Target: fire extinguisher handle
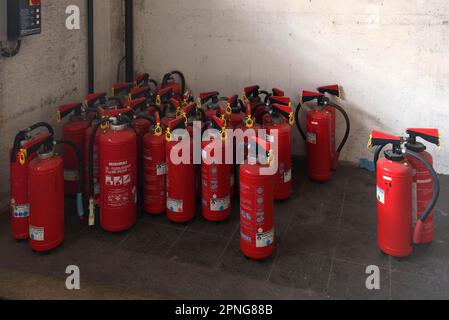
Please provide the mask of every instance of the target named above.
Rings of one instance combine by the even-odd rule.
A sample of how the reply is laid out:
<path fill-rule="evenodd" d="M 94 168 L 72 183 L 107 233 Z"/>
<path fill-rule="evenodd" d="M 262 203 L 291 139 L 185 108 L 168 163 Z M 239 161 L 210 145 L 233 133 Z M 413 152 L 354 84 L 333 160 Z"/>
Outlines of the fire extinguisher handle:
<path fill-rule="evenodd" d="M 166 88 L 168 84 L 168 82 L 173 75 L 178 75 L 181 81 L 182 95 L 186 90 L 186 83 L 184 74 L 181 71 L 175 70 L 164 75 L 162 84 L 162 88 Z"/>
<path fill-rule="evenodd" d="M 54 131 L 53 127 L 49 124 L 45 122 L 38 122 L 26 129 L 18 132 L 15 137 L 14 140 L 12 149 L 10 163 L 14 162 L 16 159 L 16 155 L 19 150 L 21 142 L 25 140 L 27 137 L 27 133 L 29 133 L 39 128 L 46 128 L 51 136 L 53 137 L 54 135 Z"/>

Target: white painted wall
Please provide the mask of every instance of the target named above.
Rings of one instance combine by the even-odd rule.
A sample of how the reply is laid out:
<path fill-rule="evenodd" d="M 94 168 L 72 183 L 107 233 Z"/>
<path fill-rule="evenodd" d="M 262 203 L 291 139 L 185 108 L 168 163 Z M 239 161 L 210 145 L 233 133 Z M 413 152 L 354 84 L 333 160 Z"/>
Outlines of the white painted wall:
<path fill-rule="evenodd" d="M 223 95 L 240 94 L 244 86 L 256 83 L 267 89 L 278 85 L 298 101 L 300 89 L 315 89 L 318 85 L 339 83 L 344 89 L 344 105 L 352 117 L 353 130 L 348 146 L 342 155 L 343 159 L 356 162 L 362 157 L 371 157 L 366 147 L 370 129 L 378 129 L 400 135 L 407 127 L 439 127 L 443 136 L 443 143 L 449 139 L 449 40 L 449 2 L 445 0 L 262 0 L 135 0 L 137 67 L 159 77 L 167 70 L 179 69 L 185 72 L 190 88 L 197 92 L 219 89 Z M 434 150 L 437 170 L 449 174 L 449 149 L 443 145 L 442 150 Z M 295 150 L 304 151 L 297 134 Z"/>
<path fill-rule="evenodd" d="M 22 48 L 18 56 L 8 59 L 0 58 L 0 214 L 9 202 L 9 169 L 8 154 L 16 133 L 34 123 L 40 121 L 50 122 L 58 132 L 63 124 L 56 124 L 55 113 L 58 105 L 82 100 L 87 93 L 88 88 L 87 77 L 87 26 L 86 17 L 87 13 L 85 0 L 47 0 L 42 2 L 42 34 L 26 38 L 22 42 Z M 96 41 L 95 51 L 96 69 L 96 89 L 109 91 L 116 79 L 117 65 L 123 54 L 123 28 L 121 0 L 94 0 L 95 18 L 94 29 Z M 81 11 L 81 29 L 69 31 L 65 28 L 66 7 L 73 4 L 78 5 Z"/>

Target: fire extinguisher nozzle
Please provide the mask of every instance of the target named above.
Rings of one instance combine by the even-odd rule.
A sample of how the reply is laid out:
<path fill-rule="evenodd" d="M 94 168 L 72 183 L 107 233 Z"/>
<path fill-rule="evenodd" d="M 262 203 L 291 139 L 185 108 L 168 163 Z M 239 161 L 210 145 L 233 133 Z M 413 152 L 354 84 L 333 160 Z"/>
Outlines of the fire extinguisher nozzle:
<path fill-rule="evenodd" d="M 95 206 L 94 199 L 92 196 L 89 201 L 89 220 L 88 222 L 89 226 L 94 226 L 95 222 Z"/>
<path fill-rule="evenodd" d="M 76 198 L 76 204 L 78 216 L 79 216 L 82 221 L 84 217 L 84 211 L 83 198 L 83 194 L 81 193 L 77 193 Z"/>
<path fill-rule="evenodd" d="M 417 244 L 421 243 L 421 239 L 422 231 L 424 225 L 422 220 L 418 220 L 415 227 L 413 237 L 413 241 L 416 245 Z"/>

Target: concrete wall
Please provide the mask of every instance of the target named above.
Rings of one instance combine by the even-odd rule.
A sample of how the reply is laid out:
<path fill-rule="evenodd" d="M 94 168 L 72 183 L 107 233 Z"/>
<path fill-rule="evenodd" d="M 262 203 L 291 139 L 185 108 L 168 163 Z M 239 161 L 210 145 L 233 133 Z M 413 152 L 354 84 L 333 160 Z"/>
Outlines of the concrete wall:
<path fill-rule="evenodd" d="M 55 111 L 58 105 L 68 102 L 80 101 L 87 93 L 87 43 L 86 0 L 45 0 L 43 4 L 42 12 L 43 34 L 24 39 L 22 43 L 22 49 L 16 57 L 8 59 L 0 58 L 0 210 L 8 200 L 9 185 L 8 181 L 9 175 L 8 151 L 16 132 L 38 121 L 47 121 L 56 126 Z M 122 54 L 122 36 L 119 30 L 121 22 L 122 9 L 120 0 L 95 0 L 95 7 L 96 13 L 95 28 L 97 43 L 96 50 L 96 82 L 98 89 L 110 91 L 110 87 L 115 80 L 117 64 Z M 72 4 L 78 5 L 81 10 L 81 30 L 70 31 L 65 28 L 65 10 L 67 6 Z"/>
<path fill-rule="evenodd" d="M 364 0 L 267 0 L 263 1 L 219 0 L 136 0 L 136 33 L 137 67 L 160 78 L 165 71 L 177 68 L 184 71 L 190 87 L 195 93 L 218 89 L 225 95 L 240 93 L 245 85 L 256 83 L 267 89 L 278 85 L 298 101 L 300 89 L 315 89 L 318 85 L 338 83 L 344 87 L 344 105 L 352 117 L 353 130 L 348 146 L 342 155 L 343 159 L 356 162 L 362 157 L 372 156 L 366 147 L 370 129 L 379 129 L 400 135 L 406 127 L 423 126 L 439 127 L 444 137 L 449 137 L 449 128 L 446 124 L 449 116 L 449 60 L 447 56 L 449 49 L 449 3 L 444 0 L 404 0 L 386 1 Z M 437 170 L 449 174 L 449 149 L 444 147 L 435 153 Z M 304 148 L 296 134 L 294 149 L 302 152 Z"/>

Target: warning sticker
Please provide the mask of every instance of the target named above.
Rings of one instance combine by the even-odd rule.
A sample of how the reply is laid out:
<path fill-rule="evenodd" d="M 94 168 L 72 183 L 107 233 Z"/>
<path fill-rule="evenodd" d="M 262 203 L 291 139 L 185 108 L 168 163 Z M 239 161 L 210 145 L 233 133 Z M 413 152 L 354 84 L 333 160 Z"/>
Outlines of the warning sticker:
<path fill-rule="evenodd" d="M 167 198 L 167 209 L 173 212 L 179 212 L 177 213 L 183 212 L 183 200 L 179 200 L 175 199 Z"/>
<path fill-rule="evenodd" d="M 230 197 L 227 197 L 223 198 L 211 199 L 210 203 L 210 207 L 211 211 L 223 211 L 229 209 L 231 204 Z"/>
<path fill-rule="evenodd" d="M 36 241 L 44 241 L 44 228 L 42 227 L 35 227 L 30 225 L 29 234 L 30 232 L 30 239 Z"/>
<path fill-rule="evenodd" d="M 12 214 L 14 218 L 25 218 L 29 217 L 29 204 L 24 204 L 22 205 L 12 205 Z"/>
<path fill-rule="evenodd" d="M 307 133 L 307 142 L 311 144 L 317 144 L 317 137 L 316 133 Z"/>
<path fill-rule="evenodd" d="M 167 164 L 165 163 L 161 163 L 163 164 L 158 164 L 156 168 L 157 173 L 157 177 L 158 176 L 166 175 L 167 173 Z"/>
<path fill-rule="evenodd" d="M 80 180 L 79 179 L 79 174 L 77 170 L 64 170 L 64 180 L 67 181 L 72 181 L 72 182 Z"/>
<path fill-rule="evenodd" d="M 260 233 L 256 234 L 256 247 L 259 248 L 263 248 L 273 244 L 274 240 L 274 229 L 264 233 Z"/>
<path fill-rule="evenodd" d="M 377 186 L 377 200 L 383 204 L 385 204 L 385 194 L 384 190 Z"/>
<path fill-rule="evenodd" d="M 125 160 L 126 161 L 113 162 L 109 162 L 105 168 L 105 183 L 108 187 L 106 194 L 107 205 L 114 208 L 123 207 L 135 202 L 135 198 L 134 183 L 131 171 L 132 171 L 132 166 L 129 161 Z"/>
<path fill-rule="evenodd" d="M 292 179 L 292 170 L 290 169 L 288 170 L 284 173 L 284 183 L 287 183 L 291 181 Z"/>

